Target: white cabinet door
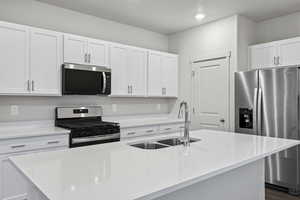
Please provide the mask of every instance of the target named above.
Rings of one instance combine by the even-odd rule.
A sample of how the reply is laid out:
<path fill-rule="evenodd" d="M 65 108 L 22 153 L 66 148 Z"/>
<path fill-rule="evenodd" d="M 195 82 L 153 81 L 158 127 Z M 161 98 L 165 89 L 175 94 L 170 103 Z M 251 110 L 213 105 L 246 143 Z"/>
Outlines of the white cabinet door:
<path fill-rule="evenodd" d="M 148 96 L 163 97 L 177 97 L 178 95 L 178 57 L 179 56 L 170 54 L 162 53 L 151 52 L 149 53 L 148 76 Z"/>
<path fill-rule="evenodd" d="M 296 65 L 300 64 L 300 53 L 299 55 L 300 49 L 300 38 L 292 38 L 294 39 L 290 39 L 281 41 L 278 42 L 278 55 L 279 57 L 278 64 L 282 66 L 295 65 Z"/>
<path fill-rule="evenodd" d="M 83 37 L 73 35 L 65 34 L 64 37 L 64 62 L 67 63 L 84 64 L 88 64 L 87 46 L 87 39 Z"/>
<path fill-rule="evenodd" d="M 60 71 L 62 63 L 62 34 L 46 30 L 38 29 L 31 29 L 30 39 L 31 54 L 30 58 L 31 84 L 31 90 L 33 94 L 48 95 L 61 95 L 60 82 Z"/>
<path fill-rule="evenodd" d="M 88 63 L 91 65 L 108 67 L 109 65 L 108 59 L 109 53 L 108 55 L 109 47 L 108 43 L 104 41 L 98 40 L 89 39 L 88 42 Z"/>
<path fill-rule="evenodd" d="M 129 73 L 128 74 L 128 79 L 130 87 L 130 91 L 131 95 L 136 96 L 146 96 L 146 77 L 147 57 L 147 51 L 139 49 L 131 48 L 129 48 L 127 52 L 127 68 Z"/>
<path fill-rule="evenodd" d="M 28 93 L 29 69 L 29 32 L 27 27 L 8 23 L 0 22 L 0 56 L 1 54 L 0 63 L 0 71 L 1 69 L 0 78 L 0 94 L 23 94 Z"/>
<path fill-rule="evenodd" d="M 1 181 L 2 185 L 1 190 L 2 188 L 2 194 L 1 199 L 16 199 L 25 200 L 27 196 L 27 192 L 28 184 L 21 173 L 16 169 L 8 159 L 9 158 L 1 158 Z"/>
<path fill-rule="evenodd" d="M 249 48 L 250 63 L 250 67 L 253 69 L 268 67 L 272 67 L 276 66 L 277 60 L 277 52 L 276 43 L 267 43 L 269 44 L 256 45 Z"/>
<path fill-rule="evenodd" d="M 111 59 L 110 59 L 112 74 L 112 88 L 111 95 L 117 95 L 115 96 L 124 95 L 130 95 L 129 83 L 128 79 L 129 75 L 129 72 L 127 68 L 127 48 L 124 46 L 112 45 L 110 55 Z"/>
<path fill-rule="evenodd" d="M 172 97 L 177 97 L 178 93 L 178 57 L 176 56 L 169 56 L 167 55 L 162 57 L 162 92 L 163 96 Z"/>
<path fill-rule="evenodd" d="M 162 77 L 163 79 L 162 73 L 162 69 L 161 64 L 162 66 L 162 60 L 161 55 L 157 53 L 149 52 L 148 63 L 148 96 L 162 96 Z"/>

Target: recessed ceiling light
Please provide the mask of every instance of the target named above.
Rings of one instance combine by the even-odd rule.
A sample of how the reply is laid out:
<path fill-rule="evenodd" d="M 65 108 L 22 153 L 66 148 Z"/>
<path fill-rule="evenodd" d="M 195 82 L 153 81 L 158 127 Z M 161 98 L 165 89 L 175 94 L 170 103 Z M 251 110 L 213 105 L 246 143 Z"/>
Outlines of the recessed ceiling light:
<path fill-rule="evenodd" d="M 199 13 L 195 15 L 195 18 L 199 21 L 203 20 L 206 16 L 206 15 L 202 13 Z"/>

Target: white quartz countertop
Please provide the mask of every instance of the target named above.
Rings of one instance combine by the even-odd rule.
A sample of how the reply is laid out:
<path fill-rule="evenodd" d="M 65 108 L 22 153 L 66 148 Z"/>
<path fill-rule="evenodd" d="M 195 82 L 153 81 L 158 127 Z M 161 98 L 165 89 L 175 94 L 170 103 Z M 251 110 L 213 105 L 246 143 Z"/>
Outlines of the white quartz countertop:
<path fill-rule="evenodd" d="M 140 116 L 129 116 L 109 117 L 103 117 L 103 120 L 106 121 L 112 121 L 117 122 L 121 125 L 119 126 L 124 129 L 127 128 L 137 127 L 144 126 L 159 125 L 177 123 L 183 123 L 184 121 L 184 119 L 180 119 L 175 116 L 165 115 L 152 115 L 154 116 L 148 115 L 142 115 Z"/>
<path fill-rule="evenodd" d="M 44 136 L 57 135 L 66 134 L 70 133 L 70 131 L 66 129 L 55 127 L 53 121 L 34 121 L 30 122 L 16 122 L 0 123 L 0 140 L 23 138 L 33 137 Z"/>
<path fill-rule="evenodd" d="M 19 168 L 23 174 L 27 176 L 35 186 L 51 200 L 97 200 L 101 199 L 110 200 L 115 200 L 152 199 L 173 191 L 204 180 L 263 158 L 272 154 L 299 144 L 299 141 L 230 133 L 207 130 L 192 131 L 190 136 L 201 139 L 201 142 L 192 143 L 188 149 L 181 146 L 170 147 L 157 150 L 145 150 L 132 147 L 123 142 L 112 143 L 65 150 L 52 152 L 40 153 L 11 158 L 12 163 Z"/>

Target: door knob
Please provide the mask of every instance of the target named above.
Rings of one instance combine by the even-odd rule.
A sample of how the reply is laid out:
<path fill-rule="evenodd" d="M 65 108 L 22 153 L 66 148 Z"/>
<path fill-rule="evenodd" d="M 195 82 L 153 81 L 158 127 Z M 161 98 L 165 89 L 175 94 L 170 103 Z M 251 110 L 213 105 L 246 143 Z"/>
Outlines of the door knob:
<path fill-rule="evenodd" d="M 221 124 L 222 123 L 225 123 L 225 119 L 220 119 Z"/>

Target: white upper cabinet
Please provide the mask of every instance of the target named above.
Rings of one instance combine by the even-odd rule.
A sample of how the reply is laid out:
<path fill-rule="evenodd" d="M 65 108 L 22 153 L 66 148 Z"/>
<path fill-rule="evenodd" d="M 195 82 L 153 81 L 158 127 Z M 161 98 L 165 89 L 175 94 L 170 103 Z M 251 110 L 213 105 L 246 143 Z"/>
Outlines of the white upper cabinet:
<path fill-rule="evenodd" d="M 109 66 L 109 46 L 107 42 L 99 40 L 89 39 L 88 42 L 88 56 L 89 64 L 97 66 Z"/>
<path fill-rule="evenodd" d="M 108 59 L 109 55 L 108 53 L 109 47 L 109 43 L 105 41 L 93 39 L 88 38 L 74 35 L 66 34 L 64 36 L 64 62 L 66 63 L 70 63 L 86 65 L 91 65 L 108 67 L 109 64 Z"/>
<path fill-rule="evenodd" d="M 276 54 L 277 56 L 277 52 L 275 43 L 267 43 L 269 44 L 256 45 L 249 48 L 250 66 L 253 68 L 272 67 L 276 66 L 277 59 Z"/>
<path fill-rule="evenodd" d="M 35 94 L 46 95 L 61 95 L 61 88 L 60 79 L 61 75 L 62 55 L 62 41 L 63 35 L 60 33 L 50 31 L 41 29 L 31 29 L 30 36 L 30 54 L 31 88 L 31 92 Z"/>
<path fill-rule="evenodd" d="M 145 96 L 146 94 L 146 78 L 147 58 L 147 51 L 141 49 L 135 48 L 128 48 L 127 51 L 127 61 L 128 65 L 127 66 L 129 74 L 129 83 L 131 95 L 136 96 Z"/>
<path fill-rule="evenodd" d="M 67 63 L 86 64 L 87 64 L 88 59 L 87 56 L 87 39 L 83 37 L 72 35 L 65 34 L 64 37 L 64 62 Z"/>
<path fill-rule="evenodd" d="M 136 48 L 123 45 L 114 44 L 111 46 L 110 57 L 111 57 L 110 61 L 112 72 L 112 96 L 146 96 L 146 78 L 147 56 L 147 51 L 143 49 Z"/>
<path fill-rule="evenodd" d="M 176 55 L 167 55 L 162 57 L 162 81 L 163 91 L 163 95 L 170 97 L 177 97 L 178 95 L 178 56 Z"/>
<path fill-rule="evenodd" d="M 268 43 L 256 45 L 249 47 L 249 66 L 254 69 L 258 68 L 267 67 L 285 66 L 292 65 L 296 65 L 300 64 L 300 54 L 298 53 L 300 50 L 300 37 L 296 38 L 295 38 Z"/>
<path fill-rule="evenodd" d="M 295 38 L 291 39 L 280 41 L 277 43 L 278 49 L 278 65 L 283 66 L 293 65 L 297 65 L 300 64 L 300 53 L 299 55 L 300 49 L 300 38 Z"/>
<path fill-rule="evenodd" d="M 162 66 L 161 68 L 162 62 L 161 55 L 156 53 L 151 52 L 149 53 L 148 68 L 148 95 L 151 96 L 162 96 L 162 82 L 161 84 L 162 76 Z"/>
<path fill-rule="evenodd" d="M 63 63 L 69 63 L 85 65 L 99 66 L 111 68 L 112 74 L 112 92 L 111 96 L 130 97 L 177 97 L 178 83 L 178 57 L 177 55 L 109 42 L 70 34 L 61 33 L 53 31 L 10 23 L 0 21 L 0 95 L 20 95 L 43 96 L 61 96 L 61 69 Z M 280 45 L 280 54 L 283 58 L 281 61 L 285 63 L 294 63 L 300 60 L 295 52 L 300 46 L 298 42 L 292 43 L 286 45 L 284 44 Z"/>
<path fill-rule="evenodd" d="M 118 95 L 116 96 L 123 95 L 130 95 L 129 83 L 128 79 L 129 73 L 127 67 L 127 48 L 123 46 L 113 45 L 111 46 L 110 55 L 110 59 L 112 74 L 112 92 L 111 90 L 112 95 Z"/>
<path fill-rule="evenodd" d="M 0 76 L 0 94 L 25 94 L 28 92 L 29 74 L 29 31 L 28 27 L 19 25 L 2 22 L 0 22 L 0 67 L 1 71 Z"/>
<path fill-rule="evenodd" d="M 159 97 L 177 97 L 178 95 L 178 56 L 176 55 L 170 54 L 151 51 L 150 51 L 149 55 L 148 68 L 148 96 Z"/>

